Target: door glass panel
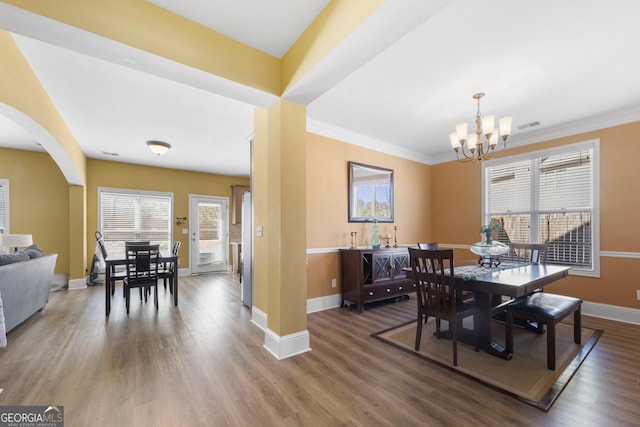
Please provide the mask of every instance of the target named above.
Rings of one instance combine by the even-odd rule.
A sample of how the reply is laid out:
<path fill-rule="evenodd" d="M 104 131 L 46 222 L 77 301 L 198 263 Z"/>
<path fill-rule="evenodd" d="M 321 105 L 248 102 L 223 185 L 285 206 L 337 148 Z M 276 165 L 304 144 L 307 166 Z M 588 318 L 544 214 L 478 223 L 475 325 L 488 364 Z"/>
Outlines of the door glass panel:
<path fill-rule="evenodd" d="M 198 208 L 199 231 L 198 242 L 199 251 L 198 260 L 198 265 L 203 265 L 222 262 L 224 258 L 222 245 L 224 240 L 222 237 L 221 220 L 221 205 L 218 203 L 199 203 Z"/>

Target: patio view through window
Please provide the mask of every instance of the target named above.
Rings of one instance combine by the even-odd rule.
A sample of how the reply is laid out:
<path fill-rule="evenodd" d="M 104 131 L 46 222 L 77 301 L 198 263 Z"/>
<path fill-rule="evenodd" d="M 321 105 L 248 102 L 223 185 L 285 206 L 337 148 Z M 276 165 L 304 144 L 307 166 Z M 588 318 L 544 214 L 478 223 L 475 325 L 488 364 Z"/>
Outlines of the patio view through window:
<path fill-rule="evenodd" d="M 597 266 L 598 241 L 596 233 L 597 201 L 597 145 L 595 141 L 542 152 L 531 153 L 527 156 L 500 159 L 483 166 L 485 218 L 487 223 L 494 218 L 503 224 L 503 232 L 496 237 L 506 243 L 548 243 L 547 263 L 569 265 L 577 269 L 596 270 Z"/>

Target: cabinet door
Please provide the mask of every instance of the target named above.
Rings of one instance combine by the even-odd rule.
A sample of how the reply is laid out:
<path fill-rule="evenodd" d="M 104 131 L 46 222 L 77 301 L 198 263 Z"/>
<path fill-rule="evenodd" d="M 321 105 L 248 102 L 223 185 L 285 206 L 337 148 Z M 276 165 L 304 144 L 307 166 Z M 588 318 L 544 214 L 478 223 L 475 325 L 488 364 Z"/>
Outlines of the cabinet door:
<path fill-rule="evenodd" d="M 392 280 L 394 267 L 393 266 L 393 257 L 392 253 L 388 252 L 374 252 L 372 259 L 373 263 L 372 276 L 372 283 L 377 284 Z"/>
<path fill-rule="evenodd" d="M 406 274 L 402 270 L 409 267 L 409 257 L 408 253 L 400 252 L 393 254 L 393 279 L 402 279 L 406 278 Z"/>

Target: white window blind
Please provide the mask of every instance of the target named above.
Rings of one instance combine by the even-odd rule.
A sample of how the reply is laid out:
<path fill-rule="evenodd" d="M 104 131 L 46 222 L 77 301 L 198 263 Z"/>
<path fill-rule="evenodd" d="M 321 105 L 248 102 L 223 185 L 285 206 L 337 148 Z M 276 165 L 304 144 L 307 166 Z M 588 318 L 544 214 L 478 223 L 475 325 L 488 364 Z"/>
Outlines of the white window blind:
<path fill-rule="evenodd" d="M 487 223 L 492 219 L 501 221 L 504 229 L 499 238 L 506 243 L 548 243 L 547 262 L 572 266 L 577 269 L 595 271 L 597 267 L 595 254 L 599 252 L 595 223 L 598 207 L 595 201 L 597 197 L 597 161 L 597 145 L 594 141 L 527 155 L 502 159 L 497 163 L 483 164 L 485 209 L 484 218 Z"/>
<path fill-rule="evenodd" d="M 9 223 L 9 180 L 5 179 L 0 179 L 0 234 L 8 233 Z"/>
<path fill-rule="evenodd" d="M 172 195 L 167 193 L 148 192 L 113 189 L 99 189 L 99 228 L 103 236 L 108 253 L 121 253 L 125 251 L 125 241 L 140 241 L 148 240 L 153 244 L 159 244 L 161 250 L 170 250 L 172 238 Z"/>

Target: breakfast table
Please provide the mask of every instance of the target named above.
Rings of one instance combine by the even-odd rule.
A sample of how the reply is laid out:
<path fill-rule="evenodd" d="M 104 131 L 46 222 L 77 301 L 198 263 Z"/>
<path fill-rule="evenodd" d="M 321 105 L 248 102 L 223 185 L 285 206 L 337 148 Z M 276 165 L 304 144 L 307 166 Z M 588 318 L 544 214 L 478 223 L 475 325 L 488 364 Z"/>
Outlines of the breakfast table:
<path fill-rule="evenodd" d="M 109 316 L 111 305 L 111 273 L 111 266 L 126 265 L 127 263 L 127 258 L 125 253 L 115 253 L 113 254 L 109 254 L 104 260 L 106 265 L 105 272 L 105 300 L 106 316 Z M 178 260 L 178 256 L 173 254 L 171 251 L 161 251 L 160 256 L 160 262 L 165 263 L 174 263 L 173 273 L 173 277 L 171 281 L 172 285 L 172 292 L 174 305 L 178 306 L 178 270 L 177 266 Z"/>

